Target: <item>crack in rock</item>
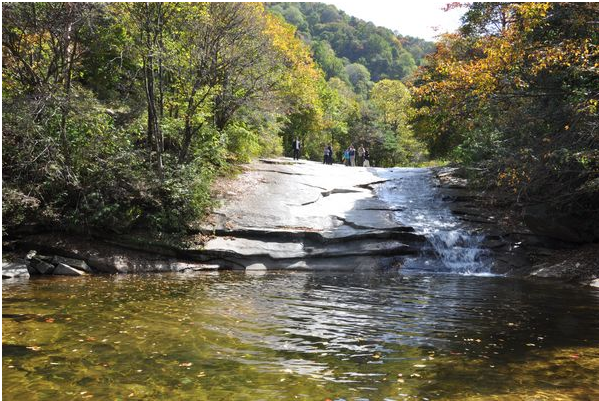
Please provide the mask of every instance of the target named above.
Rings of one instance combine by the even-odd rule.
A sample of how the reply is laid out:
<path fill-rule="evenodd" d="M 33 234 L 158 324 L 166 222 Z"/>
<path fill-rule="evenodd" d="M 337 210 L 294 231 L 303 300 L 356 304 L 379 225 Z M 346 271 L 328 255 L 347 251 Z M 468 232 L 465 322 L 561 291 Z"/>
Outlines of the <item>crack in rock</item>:
<path fill-rule="evenodd" d="M 368 183 L 364 184 L 361 184 L 354 186 L 357 187 L 372 190 L 373 190 L 372 186 L 379 184 L 385 183 L 389 181 L 391 181 L 387 179 L 383 179 L 385 180 L 381 180 Z"/>
<path fill-rule="evenodd" d="M 375 228 L 373 227 L 365 226 L 357 224 L 346 219 L 342 217 L 338 216 L 333 216 L 344 224 L 355 229 L 360 230 L 371 230 Z"/>
<path fill-rule="evenodd" d="M 331 190 L 325 191 L 321 193 L 322 197 L 326 197 L 332 195 L 332 194 L 351 193 L 361 193 L 362 191 L 352 189 L 344 188 L 336 188 Z"/>
<path fill-rule="evenodd" d="M 277 170 L 263 169 L 254 169 L 251 171 L 260 172 L 267 172 L 283 174 L 287 175 L 302 176 L 312 176 L 314 175 L 300 173 L 296 173 L 284 171 Z"/>
<path fill-rule="evenodd" d="M 301 182 L 299 184 L 310 187 L 318 189 L 325 191 L 326 191 L 326 188 L 325 188 L 318 186 L 305 183 Z"/>
<path fill-rule="evenodd" d="M 284 165 L 293 165 L 297 164 L 297 163 L 289 161 L 285 161 L 269 159 L 264 159 L 263 158 L 259 159 L 259 161 L 265 164 Z"/>
<path fill-rule="evenodd" d="M 335 189 L 323 191 L 315 200 L 303 203 L 298 206 L 305 206 L 316 203 L 317 202 L 323 197 L 327 197 L 333 194 L 356 193 L 361 193 L 362 191 L 352 189 L 342 188 L 335 188 Z M 296 206 L 298 205 L 287 204 L 290 206 Z M 311 186 L 312 185 L 306 184 L 303 185 Z M 311 187 L 320 188 L 314 186 Z"/>
<path fill-rule="evenodd" d="M 314 201 L 310 201 L 302 204 L 299 206 L 305 206 L 316 203 L 317 202 L 318 202 L 321 198 L 320 194 Z"/>

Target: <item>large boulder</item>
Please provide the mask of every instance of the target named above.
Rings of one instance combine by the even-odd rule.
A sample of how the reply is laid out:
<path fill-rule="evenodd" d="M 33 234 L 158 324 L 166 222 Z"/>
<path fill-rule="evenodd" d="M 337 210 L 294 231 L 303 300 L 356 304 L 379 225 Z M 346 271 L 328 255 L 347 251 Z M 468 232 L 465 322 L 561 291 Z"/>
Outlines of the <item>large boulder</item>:
<path fill-rule="evenodd" d="M 63 263 L 58 263 L 58 264 L 54 270 L 53 274 L 55 275 L 76 276 L 80 276 L 85 274 L 85 273 Z"/>
<path fill-rule="evenodd" d="M 43 275 L 52 274 L 55 268 L 54 265 L 43 260 L 40 257 L 36 256 L 29 259 L 28 270 L 31 275 L 35 275 L 39 274 Z"/>
<path fill-rule="evenodd" d="M 88 273 L 92 273 L 92 270 L 84 260 L 69 258 L 56 255 L 52 259 L 52 263 L 56 265 L 60 263 L 64 264 L 77 269 L 78 270 L 83 271 Z"/>
<path fill-rule="evenodd" d="M 523 216 L 524 221 L 530 230 L 537 234 L 543 235 L 564 241 L 578 243 L 585 243 L 592 242 L 599 234 L 597 231 L 597 217 L 593 218 L 585 218 L 569 214 L 561 213 L 544 204 L 539 204 L 533 206 L 525 207 Z"/>

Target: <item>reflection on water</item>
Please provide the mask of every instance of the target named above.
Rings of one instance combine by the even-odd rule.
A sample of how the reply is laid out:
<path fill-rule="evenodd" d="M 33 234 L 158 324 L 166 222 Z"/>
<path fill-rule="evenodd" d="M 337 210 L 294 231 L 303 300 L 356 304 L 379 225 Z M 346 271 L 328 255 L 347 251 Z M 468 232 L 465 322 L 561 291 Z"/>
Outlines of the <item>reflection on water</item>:
<path fill-rule="evenodd" d="M 63 278 L 46 278 L 3 284 L 3 396 L 7 399 L 92 399 L 309 400 L 339 399 L 350 400 L 425 400 L 553 399 L 590 400 L 599 398 L 599 295 L 596 291 L 491 277 L 382 273 L 341 275 L 298 273 L 268 273 L 257 275 L 227 272 L 207 274 Z"/>

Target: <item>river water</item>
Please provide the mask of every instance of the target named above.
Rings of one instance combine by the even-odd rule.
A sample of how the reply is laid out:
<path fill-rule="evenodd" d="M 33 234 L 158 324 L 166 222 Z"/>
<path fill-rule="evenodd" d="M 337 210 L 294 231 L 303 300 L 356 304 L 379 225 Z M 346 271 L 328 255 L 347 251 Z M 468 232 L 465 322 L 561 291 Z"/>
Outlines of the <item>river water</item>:
<path fill-rule="evenodd" d="M 437 197 L 426 170 L 401 170 L 389 172 L 392 180 L 377 189 L 383 198 L 405 210 L 396 214 L 399 223 L 409 224 L 429 238 L 432 253 L 409 260 L 404 269 L 355 273 L 263 272 L 214 272 L 208 273 L 99 276 L 79 278 L 44 277 L 28 280 L 4 280 L 2 293 L 3 305 L 3 397 L 7 400 L 141 400 L 599 400 L 599 291 L 553 283 L 537 283 L 487 274 L 489 262 L 477 236 L 451 217 Z"/>

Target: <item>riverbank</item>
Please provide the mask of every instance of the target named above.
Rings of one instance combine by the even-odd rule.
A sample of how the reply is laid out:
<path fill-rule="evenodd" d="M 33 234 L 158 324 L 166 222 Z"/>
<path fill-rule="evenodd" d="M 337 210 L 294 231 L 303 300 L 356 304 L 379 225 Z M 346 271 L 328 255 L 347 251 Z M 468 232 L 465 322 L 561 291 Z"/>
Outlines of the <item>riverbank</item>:
<path fill-rule="evenodd" d="M 427 238 L 410 226 L 399 224 L 398 216 L 408 213 L 407 206 L 390 205 L 381 195 L 380 189 L 390 184 L 385 175 L 394 169 L 350 168 L 339 165 L 327 166 L 319 163 L 282 159 L 260 159 L 244 167 L 244 171 L 235 179 L 224 179 L 215 185 L 214 193 L 220 204 L 206 220 L 200 223 L 178 244 L 145 238 L 144 234 L 123 236 L 90 235 L 86 237 L 61 233 L 41 233 L 21 236 L 13 242 L 14 254 L 22 259 L 3 266 L 3 277 L 15 277 L 24 274 L 27 265 L 32 263 L 43 266 L 38 273 L 43 274 L 58 268 L 44 265 L 59 256 L 84 261 L 90 270 L 80 273 L 130 273 L 221 269 L 244 270 L 267 270 L 271 269 L 356 271 L 375 268 L 381 269 L 401 267 L 406 259 L 424 253 L 435 253 L 427 245 Z M 584 284 L 597 283 L 599 248 L 594 244 L 582 247 L 549 237 L 536 235 L 524 225 L 510 209 L 488 194 L 472 191 L 458 169 L 452 168 L 434 169 L 439 196 L 466 230 L 484 236 L 481 246 L 491 257 L 493 273 L 524 277 L 549 278 Z M 31 250 L 38 252 L 28 260 L 23 257 Z"/>

